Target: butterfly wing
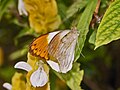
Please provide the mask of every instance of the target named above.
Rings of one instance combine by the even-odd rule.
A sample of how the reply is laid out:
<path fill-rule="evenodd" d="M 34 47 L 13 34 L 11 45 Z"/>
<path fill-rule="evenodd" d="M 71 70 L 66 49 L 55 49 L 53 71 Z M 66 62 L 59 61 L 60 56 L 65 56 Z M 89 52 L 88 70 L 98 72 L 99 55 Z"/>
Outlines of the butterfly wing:
<path fill-rule="evenodd" d="M 73 61 L 74 61 L 74 51 L 76 44 L 76 40 L 73 41 L 73 42 L 69 44 L 67 48 L 63 48 L 66 49 L 60 54 L 64 57 L 62 58 L 59 57 L 60 62 L 59 60 L 60 64 L 61 62 L 60 66 L 60 70 L 64 73 L 69 72 L 67 71 L 71 70 Z"/>
<path fill-rule="evenodd" d="M 76 43 L 74 43 L 70 46 L 71 47 L 66 50 L 65 48 L 66 52 L 66 53 L 63 54 L 67 57 L 63 57 L 62 55 L 58 55 L 61 56 L 57 58 L 59 61 L 59 63 L 55 62 L 52 60 L 48 60 L 47 62 L 50 66 L 51 68 L 58 72 L 66 73 L 67 72 L 70 70 L 71 70 L 72 66 L 72 63 L 74 59 L 74 46 L 76 45 L 72 45 Z M 67 53 L 68 52 L 70 53 Z"/>
<path fill-rule="evenodd" d="M 74 59 L 74 51 L 78 36 L 78 35 L 77 31 L 73 30 L 75 31 L 71 30 L 65 30 L 67 31 L 63 31 L 61 32 L 52 39 L 48 47 L 48 53 L 58 60 L 60 71 L 60 72 L 65 73 L 71 69 L 72 67 L 72 63 Z"/>
<path fill-rule="evenodd" d="M 49 57 L 48 56 L 48 52 L 47 48 L 48 50 L 48 45 L 49 43 L 56 34 L 60 32 L 61 31 L 57 31 L 55 32 L 54 32 L 47 34 L 41 36 L 37 38 L 31 43 L 29 51 L 33 56 L 35 56 L 46 59 L 46 61 Z"/>
<path fill-rule="evenodd" d="M 47 49 L 48 43 L 48 39 L 47 41 L 48 34 L 44 35 L 43 35 L 34 40 L 30 46 L 30 50 L 29 50 L 32 55 L 34 56 L 41 57 L 47 59 L 48 59 L 48 53 L 46 47 Z"/>

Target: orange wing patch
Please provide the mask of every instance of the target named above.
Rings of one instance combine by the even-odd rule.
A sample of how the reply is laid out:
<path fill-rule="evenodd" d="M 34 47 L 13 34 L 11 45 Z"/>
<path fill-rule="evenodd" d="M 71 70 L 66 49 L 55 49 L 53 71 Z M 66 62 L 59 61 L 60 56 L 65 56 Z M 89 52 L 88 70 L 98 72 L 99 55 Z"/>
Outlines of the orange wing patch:
<path fill-rule="evenodd" d="M 48 47 L 48 38 L 47 40 L 48 34 L 45 35 L 43 35 L 39 37 L 32 42 L 30 46 L 30 50 L 29 50 L 32 55 L 35 56 L 46 59 L 47 61 L 48 59 L 48 49 L 47 51 Z"/>

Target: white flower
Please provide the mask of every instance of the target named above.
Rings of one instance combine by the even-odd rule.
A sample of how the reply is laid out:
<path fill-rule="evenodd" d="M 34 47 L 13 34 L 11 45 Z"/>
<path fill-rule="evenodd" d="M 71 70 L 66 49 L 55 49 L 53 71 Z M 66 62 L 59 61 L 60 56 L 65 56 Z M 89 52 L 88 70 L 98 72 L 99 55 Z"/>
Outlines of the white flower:
<path fill-rule="evenodd" d="M 35 87 L 39 87 L 40 86 L 41 87 L 45 85 L 48 81 L 48 77 L 46 73 L 43 68 L 44 67 L 40 67 L 34 72 L 33 73 L 30 78 L 31 84 Z"/>
<path fill-rule="evenodd" d="M 4 83 L 3 86 L 5 88 L 8 90 L 12 90 L 12 85 L 9 83 Z"/>
<path fill-rule="evenodd" d="M 23 0 L 18 0 L 18 10 L 20 15 L 24 15 L 23 14 L 27 16 L 28 16 L 28 14 L 25 8 L 25 6 Z"/>
<path fill-rule="evenodd" d="M 32 86 L 37 87 L 41 87 L 45 85 L 48 81 L 48 77 L 46 71 L 45 73 L 44 69 L 42 65 L 40 66 L 39 66 L 37 70 L 33 72 L 31 76 L 30 77 L 30 81 L 32 85 Z M 32 70 L 32 67 L 27 63 L 23 61 L 19 62 L 13 67 L 15 68 L 22 69 L 29 72 L 30 71 Z"/>
<path fill-rule="evenodd" d="M 14 67 L 15 68 L 21 69 L 27 71 L 28 72 L 32 70 L 32 67 L 27 63 L 23 61 L 19 61 L 21 62 L 16 63 Z"/>

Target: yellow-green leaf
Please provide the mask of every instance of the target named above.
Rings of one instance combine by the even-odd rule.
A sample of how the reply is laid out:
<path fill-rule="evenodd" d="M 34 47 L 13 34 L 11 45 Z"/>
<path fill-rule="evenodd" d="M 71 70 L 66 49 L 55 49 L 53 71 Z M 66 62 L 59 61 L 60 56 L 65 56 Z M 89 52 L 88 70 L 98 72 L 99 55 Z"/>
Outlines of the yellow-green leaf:
<path fill-rule="evenodd" d="M 91 21 L 93 15 L 97 2 L 97 0 L 89 0 L 88 4 L 87 5 L 87 6 L 82 14 L 82 15 L 78 23 L 77 28 L 80 32 L 80 34 L 78 40 L 78 46 L 80 46 L 76 48 L 75 58 L 75 62 L 80 56 L 80 54 L 84 45 L 86 38 L 86 36 L 89 30 L 90 21 Z"/>
<path fill-rule="evenodd" d="M 9 58 L 12 60 L 15 60 L 23 56 L 28 52 L 28 49 L 25 45 L 23 48 L 16 51 L 10 54 Z"/>
<path fill-rule="evenodd" d="M 0 3 L 0 21 L 4 13 L 7 9 L 10 4 L 11 6 L 11 2 L 14 0 L 2 0 Z"/>
<path fill-rule="evenodd" d="M 77 12 L 81 10 L 87 5 L 87 1 L 85 0 L 78 0 L 72 4 L 68 9 L 66 13 L 66 18 L 70 18 L 72 16 Z"/>
<path fill-rule="evenodd" d="M 103 18 L 97 31 L 96 39 L 95 44 L 95 49 L 101 46 L 109 43 L 113 41 L 114 40 L 120 39 L 120 0 L 115 0 L 109 7 L 106 12 Z"/>
<path fill-rule="evenodd" d="M 80 70 L 79 66 L 80 68 L 80 64 L 78 63 L 74 63 L 72 70 L 65 74 L 61 74 L 56 72 L 54 73 L 62 80 L 73 90 L 82 90 L 80 86 L 80 84 L 83 78 L 84 72 L 83 70 Z"/>
<path fill-rule="evenodd" d="M 94 44 L 95 44 L 96 34 L 97 33 L 96 30 L 94 31 L 93 32 L 91 35 L 89 39 L 89 43 Z"/>

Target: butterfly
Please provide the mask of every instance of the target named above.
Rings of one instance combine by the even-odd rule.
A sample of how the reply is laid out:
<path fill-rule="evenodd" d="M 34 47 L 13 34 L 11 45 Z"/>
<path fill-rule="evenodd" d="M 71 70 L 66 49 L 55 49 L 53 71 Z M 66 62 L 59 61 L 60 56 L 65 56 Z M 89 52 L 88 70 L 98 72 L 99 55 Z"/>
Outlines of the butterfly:
<path fill-rule="evenodd" d="M 31 43 L 29 51 L 32 55 L 37 57 L 44 58 L 48 64 L 49 64 L 52 69 L 58 72 L 65 73 L 66 73 L 70 70 L 72 69 L 72 64 L 74 60 L 74 56 L 75 48 L 79 34 L 79 33 L 76 28 L 74 28 L 70 30 L 63 30 L 57 31 L 42 35 L 37 38 Z"/>

